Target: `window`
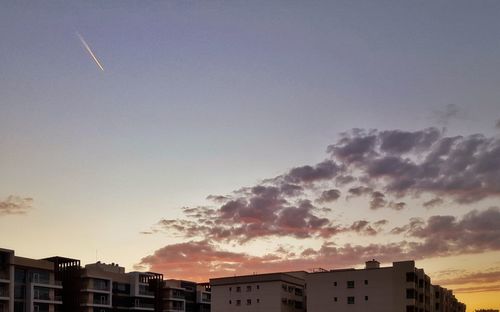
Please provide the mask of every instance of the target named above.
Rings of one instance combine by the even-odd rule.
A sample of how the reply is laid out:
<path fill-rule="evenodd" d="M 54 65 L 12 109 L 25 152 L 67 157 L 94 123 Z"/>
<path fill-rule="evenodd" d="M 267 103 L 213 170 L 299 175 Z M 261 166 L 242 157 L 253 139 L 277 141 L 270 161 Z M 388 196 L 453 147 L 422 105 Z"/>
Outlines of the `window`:
<path fill-rule="evenodd" d="M 252 288 L 252 286 L 248 285 L 250 286 L 246 286 L 246 290 L 247 292 L 251 292 Z"/>
<path fill-rule="evenodd" d="M 365 296 L 365 301 L 368 301 L 368 296 Z"/>
<path fill-rule="evenodd" d="M 414 312 L 415 310 L 414 306 L 408 305 L 410 306 L 406 306 L 406 312 Z"/>
<path fill-rule="evenodd" d="M 232 303 L 232 301 L 230 299 L 229 302 L 230 306 Z"/>
<path fill-rule="evenodd" d="M 406 289 L 406 298 L 409 299 L 413 299 L 415 298 L 414 289 Z"/>
<path fill-rule="evenodd" d="M 354 288 L 355 283 L 353 282 L 355 281 L 347 281 L 347 288 Z"/>
<path fill-rule="evenodd" d="M 232 291 L 232 287 L 229 287 L 229 291 L 231 292 Z"/>
<path fill-rule="evenodd" d="M 252 302 L 251 299 L 247 299 L 246 301 L 246 305 L 251 305 Z"/>
<path fill-rule="evenodd" d="M 347 304 L 354 304 L 355 302 L 355 297 L 350 297 L 352 296 L 348 297 L 347 298 Z"/>
<path fill-rule="evenodd" d="M 259 303 L 260 303 L 260 299 L 256 299 L 256 302 Z"/>
<path fill-rule="evenodd" d="M 239 306 L 241 305 L 241 300 L 236 300 L 236 305 Z"/>
<path fill-rule="evenodd" d="M 293 286 L 288 286 L 288 292 L 291 293 L 293 292 L 294 288 Z"/>
<path fill-rule="evenodd" d="M 295 301 L 295 309 L 302 309 L 303 307 L 303 303 L 300 301 Z"/>
<path fill-rule="evenodd" d="M 302 289 L 298 288 L 295 288 L 295 295 L 298 296 L 303 296 L 303 292 Z"/>
<path fill-rule="evenodd" d="M 368 285 L 368 280 L 364 280 L 364 284 L 367 285 Z"/>
<path fill-rule="evenodd" d="M 337 302 L 338 300 L 338 298 L 336 297 L 334 297 L 334 302 Z"/>
<path fill-rule="evenodd" d="M 285 291 L 287 291 L 287 285 L 286 284 L 282 284 L 282 289 Z"/>
<path fill-rule="evenodd" d="M 239 286 L 236 287 L 236 292 L 241 292 L 241 287 Z"/>
<path fill-rule="evenodd" d="M 414 272 L 407 272 L 406 275 L 406 281 L 409 282 L 413 282 L 415 278 L 415 276 Z"/>
<path fill-rule="evenodd" d="M 334 282 L 334 286 L 337 286 L 337 282 Z"/>
<path fill-rule="evenodd" d="M 260 287 L 259 285 L 258 285 L 256 285 L 256 289 L 258 289 L 259 291 Z"/>

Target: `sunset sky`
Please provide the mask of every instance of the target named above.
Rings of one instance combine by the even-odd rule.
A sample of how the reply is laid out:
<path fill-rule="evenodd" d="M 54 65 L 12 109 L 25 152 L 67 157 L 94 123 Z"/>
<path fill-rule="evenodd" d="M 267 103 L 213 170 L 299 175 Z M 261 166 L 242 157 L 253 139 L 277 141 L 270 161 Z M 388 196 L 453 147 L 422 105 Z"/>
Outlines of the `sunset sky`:
<path fill-rule="evenodd" d="M 164 273 L 166 277 L 205 281 L 211 277 L 277 271 L 363 267 L 364 261 L 374 258 L 389 266 L 392 261 L 415 259 L 435 283 L 452 289 L 469 308 L 500 308 L 500 48 L 500 0 L 398 1 L 292 1 L 185 1 L 28 1 L 4 0 L 0 4 L 0 247 L 14 249 L 18 255 L 37 258 L 59 255 L 80 259 L 85 263 L 100 261 L 118 263 L 130 270 L 140 269 Z"/>

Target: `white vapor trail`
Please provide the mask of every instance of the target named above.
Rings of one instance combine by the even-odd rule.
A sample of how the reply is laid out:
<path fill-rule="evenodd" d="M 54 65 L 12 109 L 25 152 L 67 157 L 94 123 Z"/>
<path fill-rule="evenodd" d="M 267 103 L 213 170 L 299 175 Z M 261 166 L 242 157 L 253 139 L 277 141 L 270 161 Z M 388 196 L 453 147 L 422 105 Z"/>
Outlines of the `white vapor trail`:
<path fill-rule="evenodd" d="M 97 66 L 103 71 L 105 70 L 93 52 L 90 47 L 85 40 L 81 35 L 79 32 L 76 33 L 80 40 L 83 45 L 89 54 L 93 59 Z"/>

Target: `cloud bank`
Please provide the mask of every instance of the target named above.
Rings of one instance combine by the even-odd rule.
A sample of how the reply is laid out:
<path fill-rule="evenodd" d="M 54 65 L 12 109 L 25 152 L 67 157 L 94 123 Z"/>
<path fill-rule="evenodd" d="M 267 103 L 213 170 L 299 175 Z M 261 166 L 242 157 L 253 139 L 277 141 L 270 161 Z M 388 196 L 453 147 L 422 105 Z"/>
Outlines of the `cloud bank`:
<path fill-rule="evenodd" d="M 294 167 L 280 175 L 266 179 L 254 186 L 239 188 L 229 194 L 207 196 L 214 205 L 183 208 L 184 219 L 162 219 L 146 233 L 167 233 L 188 241 L 181 243 L 168 245 L 141 259 L 139 264 L 175 277 L 203 280 L 211 276 L 218 276 L 249 273 L 358 265 L 366 259 L 376 258 L 380 261 L 442 257 L 500 250 L 500 211 L 498 207 L 470 211 L 461 216 L 447 215 L 433 215 L 427 218 L 410 218 L 407 223 L 397 227 L 387 228 L 390 222 L 385 219 L 375 221 L 361 218 L 346 224 L 334 218 L 332 212 L 342 211 L 342 202 L 348 201 L 365 202 L 365 208 L 373 212 L 388 208 L 394 212 L 411 209 L 418 215 L 446 204 L 462 207 L 485 200 L 500 198 L 500 139 L 477 134 L 465 136 L 447 136 L 435 127 L 416 131 L 391 130 L 387 131 L 355 129 L 341 134 L 340 139 L 327 147 L 325 160 L 316 164 Z M 282 248 L 263 256 L 228 251 L 227 246 L 267 238 L 315 239 L 323 243 L 318 249 L 303 247 L 299 252 L 288 252 Z M 367 238 L 382 235 L 396 237 L 396 241 L 366 244 L 353 243 L 336 245 L 336 236 L 346 234 Z M 416 199 L 421 201 L 421 205 L 408 204 Z"/>

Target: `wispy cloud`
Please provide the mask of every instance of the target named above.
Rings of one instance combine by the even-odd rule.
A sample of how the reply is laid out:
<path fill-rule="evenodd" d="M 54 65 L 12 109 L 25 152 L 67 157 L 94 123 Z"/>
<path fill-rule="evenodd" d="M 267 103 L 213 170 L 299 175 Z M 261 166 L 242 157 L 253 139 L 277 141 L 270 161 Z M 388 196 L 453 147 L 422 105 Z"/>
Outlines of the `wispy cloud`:
<path fill-rule="evenodd" d="M 22 197 L 10 195 L 4 200 L 0 202 L 0 216 L 4 215 L 25 214 L 32 208 L 33 199 L 29 197 Z"/>

